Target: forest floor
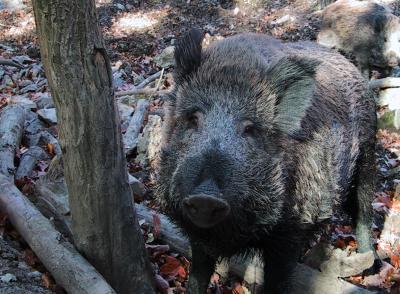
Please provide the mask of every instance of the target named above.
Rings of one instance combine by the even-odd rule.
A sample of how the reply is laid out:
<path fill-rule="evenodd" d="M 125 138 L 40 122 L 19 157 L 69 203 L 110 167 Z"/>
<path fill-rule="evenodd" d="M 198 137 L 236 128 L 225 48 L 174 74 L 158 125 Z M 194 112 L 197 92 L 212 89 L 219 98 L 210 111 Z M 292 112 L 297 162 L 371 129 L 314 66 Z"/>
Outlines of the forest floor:
<path fill-rule="evenodd" d="M 163 49 L 174 45 L 175 40 L 191 28 L 196 27 L 205 31 L 208 42 L 241 32 L 260 32 L 269 34 L 286 41 L 315 40 L 319 29 L 318 0 L 287 0 L 253 1 L 256 5 L 236 4 L 227 0 L 173 0 L 168 3 L 156 0 L 143 1 L 137 0 L 97 0 L 98 17 L 112 64 L 116 92 L 132 90 L 146 78 L 164 69 L 161 78 L 148 83 L 162 90 L 170 88 L 173 83 L 171 76 L 172 69 L 170 57 Z M 29 112 L 28 117 L 33 121 L 39 118 L 40 132 L 47 132 L 51 138 L 57 138 L 56 118 L 46 110 L 54 108 L 41 61 L 38 41 L 35 31 L 34 16 L 29 1 L 24 1 L 23 7 L 0 7 L 0 58 L 11 59 L 20 64 L 23 68 L 0 65 L 0 113 L 9 103 L 23 104 Z M 379 130 L 377 137 L 378 171 L 378 184 L 373 205 L 375 212 L 374 230 L 377 246 L 388 252 L 381 272 L 367 277 L 360 275 L 349 277 L 347 280 L 362 287 L 386 293 L 400 293 L 400 229 L 392 228 L 392 236 L 381 237 L 386 217 L 400 214 L 400 135 L 386 130 Z M 37 257 L 7 219 L 7 215 L 0 214 L 0 293 L 63 293 Z M 187 259 L 165 246 L 159 245 L 157 226 L 151 226 L 140 220 L 152 261 L 158 271 L 157 282 L 160 293 L 184 293 L 184 287 L 187 280 L 189 263 Z M 138 145 L 137 150 L 128 156 L 129 172 L 141 182 L 134 194 L 135 201 L 154 207 L 153 198 L 152 160 Z M 36 181 L 46 173 L 51 159 L 57 154 L 57 144 L 47 136 L 40 137 L 36 144 L 45 150 L 48 156 L 38 161 L 33 170 L 15 183 L 29 197 L 34 197 Z M 356 242 L 350 225 L 333 221 L 324 234 L 320 235 L 312 245 L 323 239 L 336 247 L 351 251 L 355 250 Z M 253 293 L 251 287 L 241 280 L 222 280 L 216 273 L 213 277 L 214 289 L 210 293 Z M 142 96 L 126 95 L 118 100 L 122 122 L 122 131 L 126 130 L 136 102 Z M 29 148 L 34 136 L 38 131 L 27 121 L 23 139 L 15 160 L 17 166 Z M 144 124 L 162 112 L 162 97 L 151 95 L 150 111 Z M 400 0 L 391 5 L 394 13 L 400 16 Z M 142 139 L 148 145 L 149 138 Z"/>

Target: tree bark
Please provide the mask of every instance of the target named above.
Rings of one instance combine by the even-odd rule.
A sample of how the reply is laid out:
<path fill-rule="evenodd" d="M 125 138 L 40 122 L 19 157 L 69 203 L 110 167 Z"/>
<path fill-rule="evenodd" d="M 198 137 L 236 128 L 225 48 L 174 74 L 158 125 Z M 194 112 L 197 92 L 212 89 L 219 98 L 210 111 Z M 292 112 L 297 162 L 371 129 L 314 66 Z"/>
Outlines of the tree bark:
<path fill-rule="evenodd" d="M 97 22 L 95 1 L 61 0 L 34 0 L 33 4 L 42 57 L 46 73 L 55 103 L 57 112 L 60 141 L 62 150 L 72 218 L 72 228 L 75 245 L 106 279 L 118 293 L 154 293 L 151 269 L 145 250 L 143 240 L 131 200 L 131 193 L 127 177 L 125 156 L 123 150 L 118 114 L 113 97 L 112 72 Z"/>

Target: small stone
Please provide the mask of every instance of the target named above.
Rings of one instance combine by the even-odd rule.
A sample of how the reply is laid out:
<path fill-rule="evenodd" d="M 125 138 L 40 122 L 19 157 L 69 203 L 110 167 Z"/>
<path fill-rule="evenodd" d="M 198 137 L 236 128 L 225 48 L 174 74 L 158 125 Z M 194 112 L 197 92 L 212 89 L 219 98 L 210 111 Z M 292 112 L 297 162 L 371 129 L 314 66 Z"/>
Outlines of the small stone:
<path fill-rule="evenodd" d="M 175 47 L 174 46 L 170 46 L 166 48 L 160 53 L 160 54 L 153 59 L 159 67 L 167 68 L 175 65 L 174 54 Z"/>
<path fill-rule="evenodd" d="M 41 273 L 37 271 L 32 271 L 34 272 L 30 272 L 26 275 L 30 278 L 35 278 L 33 279 L 40 278 L 41 278 L 42 274 Z"/>
<path fill-rule="evenodd" d="M 36 102 L 38 109 L 50 108 L 54 108 L 55 107 L 53 99 L 51 95 L 47 92 L 43 93 L 36 93 L 35 96 Z"/>
<path fill-rule="evenodd" d="M 37 111 L 37 113 L 41 119 L 50 124 L 54 124 L 53 125 L 57 124 L 56 108 L 49 108 L 47 109 L 41 109 Z"/>
<path fill-rule="evenodd" d="M 121 11 L 125 10 L 125 6 L 119 3 L 118 3 L 114 5 L 118 10 L 123 10 Z"/>
<path fill-rule="evenodd" d="M 38 64 L 34 64 L 32 67 L 31 71 L 32 75 L 32 78 L 35 80 L 39 75 L 39 74 L 43 72 L 43 68 L 42 65 Z"/>
<path fill-rule="evenodd" d="M 280 25 L 287 22 L 293 22 L 295 19 L 295 17 L 289 15 L 285 15 L 275 21 L 272 21 L 271 24 L 274 25 Z"/>
<path fill-rule="evenodd" d="M 18 264 L 18 268 L 21 269 L 25 270 L 29 270 L 29 266 L 24 262 L 19 262 Z"/>
<path fill-rule="evenodd" d="M 117 88 L 121 87 L 124 83 L 123 76 L 123 72 L 119 70 L 113 73 L 113 79 L 114 87 Z"/>
<path fill-rule="evenodd" d="M 0 280 L 5 283 L 8 283 L 12 281 L 17 281 L 17 279 L 15 275 L 8 273 L 7 274 L 0 276 Z"/>
<path fill-rule="evenodd" d="M 3 88 L 8 87 L 12 87 L 14 86 L 14 82 L 13 81 L 9 75 L 4 75 L 2 83 L 0 87 Z"/>
<path fill-rule="evenodd" d="M 22 106 L 25 110 L 37 109 L 37 107 L 36 103 L 28 98 L 24 95 L 17 95 L 11 97 L 10 101 L 12 104 L 16 104 Z"/>
<path fill-rule="evenodd" d="M 134 111 L 134 108 L 125 104 L 119 102 L 117 103 L 120 117 L 121 125 L 122 130 L 126 130 L 128 126 L 132 115 Z"/>

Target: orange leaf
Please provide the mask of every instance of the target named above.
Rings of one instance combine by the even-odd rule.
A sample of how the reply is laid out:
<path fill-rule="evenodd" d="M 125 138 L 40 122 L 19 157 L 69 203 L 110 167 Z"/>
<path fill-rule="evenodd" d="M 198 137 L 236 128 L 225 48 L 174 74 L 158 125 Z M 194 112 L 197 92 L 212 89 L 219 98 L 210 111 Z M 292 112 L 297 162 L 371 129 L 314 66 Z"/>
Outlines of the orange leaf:
<path fill-rule="evenodd" d="M 46 147 L 47 147 L 48 152 L 52 155 L 56 154 L 55 153 L 54 150 L 54 145 L 49 143 L 48 143 Z"/>
<path fill-rule="evenodd" d="M 171 275 L 176 276 L 178 273 L 179 268 L 181 265 L 180 261 L 177 259 L 171 256 L 166 256 L 166 261 L 160 268 L 160 272 L 165 275 Z"/>
<path fill-rule="evenodd" d="M 399 268 L 400 266 L 400 257 L 398 255 L 394 254 L 392 254 L 391 257 L 391 263 L 395 268 Z"/>
<path fill-rule="evenodd" d="M 54 280 L 52 278 L 49 273 L 46 273 L 42 275 L 42 283 L 44 287 L 50 289 L 54 287 Z"/>

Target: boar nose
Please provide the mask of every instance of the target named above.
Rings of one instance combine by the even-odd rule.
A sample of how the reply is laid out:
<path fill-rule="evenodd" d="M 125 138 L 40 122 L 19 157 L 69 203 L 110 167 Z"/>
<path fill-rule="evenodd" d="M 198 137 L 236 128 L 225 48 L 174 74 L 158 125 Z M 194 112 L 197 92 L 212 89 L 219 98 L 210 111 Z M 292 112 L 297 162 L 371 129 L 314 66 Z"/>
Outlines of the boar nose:
<path fill-rule="evenodd" d="M 192 222 L 192 223 L 201 228 L 208 228 L 213 226 L 217 224 L 223 220 L 230 212 L 230 208 L 229 204 L 225 201 L 216 197 L 204 194 L 197 195 L 192 195 L 187 198 L 183 200 L 183 211 Z"/>

